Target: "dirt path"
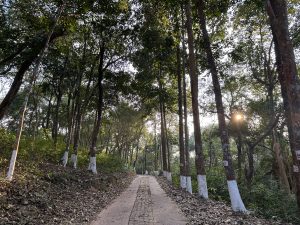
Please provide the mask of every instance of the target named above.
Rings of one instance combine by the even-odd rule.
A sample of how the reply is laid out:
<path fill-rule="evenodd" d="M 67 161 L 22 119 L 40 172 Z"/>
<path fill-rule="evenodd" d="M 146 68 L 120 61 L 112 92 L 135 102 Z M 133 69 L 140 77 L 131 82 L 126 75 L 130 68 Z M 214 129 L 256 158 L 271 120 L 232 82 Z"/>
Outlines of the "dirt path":
<path fill-rule="evenodd" d="M 110 205 L 99 214 L 96 220 L 91 223 L 91 225 L 162 225 L 182 225 L 187 224 L 187 220 L 175 203 L 169 198 L 159 185 L 154 177 L 150 176 L 138 176 L 132 183 L 129 188 L 113 201 L 111 205 Z"/>

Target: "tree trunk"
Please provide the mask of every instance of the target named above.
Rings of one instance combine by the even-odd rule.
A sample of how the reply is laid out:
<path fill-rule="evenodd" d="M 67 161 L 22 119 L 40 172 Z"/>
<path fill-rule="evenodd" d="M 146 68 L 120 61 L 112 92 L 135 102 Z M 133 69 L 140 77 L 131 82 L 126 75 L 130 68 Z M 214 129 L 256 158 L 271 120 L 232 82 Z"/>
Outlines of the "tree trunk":
<path fill-rule="evenodd" d="M 6 179 L 10 181 L 14 178 L 13 177 L 15 166 L 18 150 L 23 128 L 25 113 L 26 113 L 28 101 L 33 89 L 33 86 L 38 77 L 39 69 L 39 67 L 46 52 L 48 48 L 50 41 L 59 18 L 64 8 L 64 4 L 62 4 L 57 13 L 54 24 L 53 25 L 50 30 L 45 43 L 37 59 L 36 64 L 33 70 L 32 77 L 31 75 L 29 85 L 26 89 L 25 92 L 26 94 L 24 102 L 22 107 L 20 110 L 20 114 L 19 127 L 17 133 L 13 151 L 12 152 L 9 168 Z"/>
<path fill-rule="evenodd" d="M 43 124 L 43 128 L 47 130 L 48 128 L 49 130 L 50 118 L 51 113 L 52 109 L 51 111 L 52 107 L 52 99 L 53 95 L 51 92 L 50 97 L 48 101 L 47 111 L 45 121 L 46 119 L 45 124 L 44 126 Z"/>
<path fill-rule="evenodd" d="M 80 136 L 81 124 L 82 118 L 82 114 L 81 91 L 81 86 L 82 78 L 82 74 L 81 72 L 78 76 L 78 80 L 76 82 L 75 101 L 75 114 L 74 112 L 75 118 L 74 132 L 73 143 L 73 153 L 71 156 L 71 161 L 73 164 L 73 168 L 76 169 L 77 167 L 77 157 L 79 144 Z"/>
<path fill-rule="evenodd" d="M 103 102 L 103 79 L 104 71 L 103 67 L 104 61 L 104 56 L 105 50 L 104 43 L 102 43 L 100 50 L 99 56 L 98 79 L 97 84 L 98 90 L 97 109 L 96 120 L 92 134 L 91 140 L 90 153 L 89 151 L 90 161 L 88 169 L 92 171 L 92 173 L 97 174 L 96 163 L 96 146 L 99 133 L 101 125 L 102 114 Z"/>
<path fill-rule="evenodd" d="M 159 68 L 159 75 L 158 79 L 159 87 L 159 92 L 160 90 L 159 97 L 160 114 L 161 124 L 160 122 L 161 134 L 161 150 L 162 158 L 163 174 L 165 178 L 167 175 L 168 166 L 167 163 L 167 149 L 166 138 L 165 133 L 166 135 L 165 129 L 165 125 L 163 105 L 163 101 L 161 93 L 162 91 L 162 81 L 160 80 L 161 78 L 161 65 Z"/>
<path fill-rule="evenodd" d="M 166 174 L 167 178 L 168 181 L 172 182 L 171 165 L 171 152 L 169 140 L 168 136 L 168 132 L 166 118 L 166 108 L 164 102 L 163 105 L 163 118 L 164 122 L 165 138 L 166 142 L 167 158 L 167 170 Z"/>
<path fill-rule="evenodd" d="M 238 163 L 238 180 L 241 180 L 242 176 L 242 139 L 239 129 L 238 132 L 238 136 L 236 142 L 238 153 L 237 157 Z"/>
<path fill-rule="evenodd" d="M 275 158 L 278 166 L 279 173 L 279 177 L 280 183 L 284 190 L 285 189 L 289 194 L 290 192 L 290 186 L 286 172 L 285 165 L 282 156 L 282 154 L 279 142 L 278 142 L 276 137 L 274 137 L 274 139 L 273 150 L 275 154 Z"/>
<path fill-rule="evenodd" d="M 164 176 L 166 176 L 166 173 L 168 169 L 167 162 L 167 154 L 166 143 L 165 130 L 164 119 L 162 102 L 160 102 L 160 108 L 161 124 L 161 144 L 162 156 L 163 168 Z"/>
<path fill-rule="evenodd" d="M 35 52 L 37 53 L 31 55 L 31 57 L 26 60 L 21 64 L 20 68 L 16 74 L 16 75 L 10 88 L 8 92 L 3 100 L 0 105 L 0 120 L 2 120 L 7 110 L 16 96 L 22 83 L 23 79 L 25 73 L 32 64 L 38 55 L 39 52 Z"/>
<path fill-rule="evenodd" d="M 189 54 L 189 69 L 191 81 L 192 106 L 193 114 L 194 126 L 195 148 L 195 153 L 196 157 L 195 157 L 197 177 L 198 183 L 198 191 L 200 196 L 206 199 L 208 198 L 207 184 L 206 179 L 204 159 L 202 143 L 201 134 L 200 121 L 199 117 L 198 90 L 198 79 L 196 62 L 194 46 L 194 37 L 192 27 L 193 23 L 192 21 L 190 1 L 188 0 L 185 6 L 187 21 L 186 25 L 187 25 L 188 42 Z"/>
<path fill-rule="evenodd" d="M 245 212 L 247 211 L 245 207 L 241 198 L 235 177 L 234 169 L 232 163 L 229 141 L 227 126 L 226 124 L 224 110 L 222 99 L 222 95 L 216 66 L 212 51 L 209 37 L 206 26 L 206 18 L 204 12 L 204 0 L 196 0 L 196 4 L 198 12 L 200 23 L 200 29 L 202 32 L 204 47 L 205 53 L 206 51 L 207 60 L 212 78 L 215 97 L 216 106 L 218 117 L 219 126 L 219 130 L 223 153 L 224 166 L 227 179 L 228 186 L 231 202 L 232 209 L 235 211 L 240 211 Z"/>
<path fill-rule="evenodd" d="M 159 150 L 158 152 L 157 137 L 157 123 L 156 118 L 155 116 L 154 125 L 154 143 L 155 157 L 154 170 L 157 171 L 158 171 L 158 158 L 159 156 L 158 154 Z"/>
<path fill-rule="evenodd" d="M 22 62 L 18 71 L 9 90 L 6 95 L 2 101 L 0 105 L 0 122 L 3 118 L 7 110 L 15 98 L 22 84 L 24 75 L 29 68 L 38 57 L 38 55 L 41 55 L 45 48 L 45 46 L 47 46 L 58 37 L 63 36 L 64 32 L 54 32 L 54 29 L 50 37 L 50 39 L 48 35 L 43 39 L 42 44 L 38 44 L 37 46 L 33 46 L 31 51 L 28 55 L 26 59 Z"/>
<path fill-rule="evenodd" d="M 300 208 L 300 158 L 300 90 L 300 83 L 297 71 L 293 47 L 288 28 L 288 23 L 287 4 L 285 0 L 266 0 L 266 6 L 267 12 L 269 16 L 273 37 L 274 38 L 277 67 L 283 100 L 285 113 L 288 129 L 290 145 L 293 159 L 293 170 L 296 186 L 296 194 L 298 206 Z"/>
<path fill-rule="evenodd" d="M 64 154 L 62 158 L 62 163 L 65 168 L 68 162 L 68 158 L 71 142 L 73 132 L 75 115 L 75 100 L 72 96 L 71 90 L 68 97 L 68 128 L 66 138 L 66 146 Z"/>
<path fill-rule="evenodd" d="M 178 105 L 179 125 L 179 143 L 180 163 L 180 182 L 181 188 L 185 189 L 186 187 L 186 176 L 185 178 L 186 173 L 185 168 L 186 170 L 185 159 L 184 138 L 183 133 L 183 114 L 182 105 L 183 107 L 182 100 L 182 84 L 181 65 L 180 52 L 180 48 L 181 47 L 177 46 L 177 75 L 178 95 Z"/>
<path fill-rule="evenodd" d="M 53 121 L 52 132 L 52 137 L 55 149 L 56 149 L 57 144 L 58 130 L 59 111 L 61 103 L 62 97 L 62 92 L 61 92 L 55 97 L 57 97 L 56 99 L 56 103 L 54 115 Z"/>
<path fill-rule="evenodd" d="M 251 187 L 252 181 L 254 174 L 254 149 L 256 147 L 250 144 L 248 146 L 248 150 L 247 154 L 248 158 L 248 168 L 246 170 L 245 175 L 249 191 L 251 191 Z"/>
<path fill-rule="evenodd" d="M 186 166 L 185 170 L 186 174 L 185 173 L 186 183 L 186 190 L 190 193 L 192 193 L 192 186 L 190 172 L 190 165 L 189 158 L 190 160 L 189 151 L 189 136 L 188 121 L 187 116 L 188 118 L 187 105 L 187 100 L 186 79 L 186 54 L 185 33 L 185 29 L 184 8 L 182 4 L 181 8 L 182 26 L 182 32 L 181 36 L 182 40 L 182 46 L 183 50 L 182 55 L 182 64 L 183 84 L 183 97 L 184 117 L 184 136 L 185 162 L 185 166 Z"/>

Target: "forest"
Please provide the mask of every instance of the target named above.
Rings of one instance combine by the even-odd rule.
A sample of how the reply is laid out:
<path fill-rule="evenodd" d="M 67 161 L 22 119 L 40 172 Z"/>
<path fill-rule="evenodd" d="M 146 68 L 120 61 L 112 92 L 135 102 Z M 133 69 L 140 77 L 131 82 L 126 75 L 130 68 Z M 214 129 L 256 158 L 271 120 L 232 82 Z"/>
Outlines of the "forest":
<path fill-rule="evenodd" d="M 115 172 L 158 175 L 164 177 L 175 186 L 204 199 L 211 199 L 224 202 L 231 206 L 232 211 L 246 214 L 250 213 L 266 219 L 273 219 L 300 225 L 300 4 L 299 0 L 110 0 L 2 0 L 0 4 L 0 216 L 5 217 L 1 210 L 8 201 L 8 189 L 17 183 L 25 183 L 24 173 L 56 179 L 45 167 L 53 167 L 65 174 L 75 174 L 81 179 L 78 171 L 89 170 L 81 176 L 93 177 Z"/>

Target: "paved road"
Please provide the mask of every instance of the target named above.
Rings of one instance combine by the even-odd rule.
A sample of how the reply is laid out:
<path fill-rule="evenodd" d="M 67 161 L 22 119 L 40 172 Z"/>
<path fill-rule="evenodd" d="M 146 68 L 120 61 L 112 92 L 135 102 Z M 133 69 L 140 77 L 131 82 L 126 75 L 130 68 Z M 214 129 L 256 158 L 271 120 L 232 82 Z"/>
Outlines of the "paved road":
<path fill-rule="evenodd" d="M 159 185 L 154 177 L 150 176 L 137 176 L 127 190 L 124 192 L 117 198 L 108 207 L 101 211 L 96 220 L 91 223 L 91 225 L 184 225 L 188 222 L 185 217 L 174 202 L 169 198 Z"/>

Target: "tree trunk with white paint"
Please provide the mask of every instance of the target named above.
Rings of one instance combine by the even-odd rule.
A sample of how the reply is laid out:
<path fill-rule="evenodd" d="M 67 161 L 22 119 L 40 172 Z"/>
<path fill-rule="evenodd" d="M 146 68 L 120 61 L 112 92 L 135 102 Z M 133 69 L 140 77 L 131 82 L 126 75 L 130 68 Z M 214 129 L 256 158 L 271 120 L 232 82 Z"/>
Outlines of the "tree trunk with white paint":
<path fill-rule="evenodd" d="M 193 193 L 192 188 L 191 176 L 186 176 L 186 188 L 187 192 L 191 193 L 192 194 Z"/>
<path fill-rule="evenodd" d="M 89 165 L 88 170 L 92 171 L 92 173 L 97 174 L 96 163 L 96 146 L 98 138 L 102 120 L 103 100 L 103 87 L 104 69 L 103 64 L 104 66 L 105 43 L 101 43 L 100 51 L 99 56 L 98 78 L 97 83 L 98 93 L 97 106 L 97 110 L 96 119 L 94 127 L 92 134 L 91 141 L 90 152 L 89 150 L 90 161 Z"/>
<path fill-rule="evenodd" d="M 68 162 L 68 158 L 70 149 L 72 133 L 73 133 L 74 111 L 75 111 L 74 108 L 75 104 L 74 99 L 72 101 L 72 92 L 74 91 L 70 91 L 68 99 L 68 117 L 69 115 L 68 123 L 68 128 L 66 138 L 66 146 L 64 154 L 62 160 L 63 165 L 65 168 Z"/>
<path fill-rule="evenodd" d="M 195 160 L 196 164 L 197 176 L 205 177 L 205 171 L 204 158 L 202 142 L 201 136 L 201 132 L 199 115 L 198 92 L 198 81 L 196 61 L 195 55 L 194 44 L 194 37 L 192 27 L 193 23 L 192 21 L 190 1 L 188 0 L 185 6 L 185 10 L 187 19 L 187 24 L 186 22 L 187 28 L 188 39 L 189 57 L 189 69 L 191 80 L 192 105 L 193 113 L 194 126 L 195 146 L 195 156 L 196 154 Z M 205 199 L 209 198 L 208 197 L 207 184 L 205 183 L 201 183 L 197 186 L 200 187 L 198 190 L 199 195 Z M 198 181 L 206 182 L 206 179 L 198 179 Z"/>
<path fill-rule="evenodd" d="M 57 23 L 60 16 L 64 8 L 64 4 L 62 4 L 58 10 L 58 12 L 54 21 L 54 23 L 47 37 L 47 39 L 42 50 L 41 51 L 38 57 L 34 68 L 33 69 L 32 76 L 30 77 L 29 86 L 25 89 L 24 93 L 26 93 L 25 99 L 22 107 L 20 111 L 20 115 L 19 126 L 17 133 L 13 151 L 12 152 L 9 168 L 6 179 L 10 181 L 13 179 L 13 176 L 15 168 L 16 160 L 19 148 L 20 141 L 23 129 L 24 120 L 27 107 L 28 101 L 33 89 L 34 84 L 38 77 L 39 69 L 39 67 L 43 58 L 46 53 Z"/>
<path fill-rule="evenodd" d="M 180 175 L 181 179 L 180 180 L 180 184 L 181 188 L 185 189 L 186 187 L 186 180 L 185 176 L 186 174 L 186 170 L 185 172 L 186 167 L 185 162 L 186 164 L 185 155 L 184 143 L 183 128 L 183 113 L 182 106 L 183 108 L 182 100 L 183 96 L 182 95 L 182 82 L 181 67 L 181 63 L 180 48 L 181 47 L 177 46 L 177 75 L 178 95 L 178 105 L 179 125 L 179 143 L 180 163 Z M 184 177 L 184 179 L 181 178 Z"/>
<path fill-rule="evenodd" d="M 234 169 L 232 163 L 231 155 L 230 150 L 229 140 L 227 127 L 225 119 L 224 109 L 222 100 L 222 96 L 217 69 L 213 55 L 211 47 L 210 39 L 207 31 L 206 24 L 206 19 L 205 15 L 204 10 L 205 5 L 203 0 L 196 0 L 196 4 L 198 12 L 199 19 L 200 25 L 200 29 L 202 33 L 203 38 L 204 48 L 207 57 L 207 61 L 210 71 L 212 78 L 215 97 L 216 107 L 218 116 L 219 128 L 219 133 L 221 141 L 223 153 L 224 166 L 227 179 L 228 186 L 231 202 L 232 209 L 235 211 L 247 212 L 247 211 L 241 198 L 235 177 Z"/>
<path fill-rule="evenodd" d="M 189 151 L 189 136 L 188 121 L 187 116 L 188 118 L 187 107 L 187 96 L 185 70 L 186 72 L 186 55 L 185 34 L 185 28 L 184 23 L 185 25 L 184 12 L 184 8 L 182 4 L 181 9 L 181 13 L 182 27 L 181 31 L 182 45 L 183 52 L 182 53 L 182 64 L 183 84 L 183 93 L 184 123 L 184 139 L 185 159 L 185 166 L 186 166 L 185 170 L 186 190 L 190 193 L 192 193 L 192 188 L 190 172 L 190 165 L 189 158 L 190 160 Z"/>
<path fill-rule="evenodd" d="M 71 161 L 73 164 L 73 168 L 76 169 L 77 167 L 77 157 L 79 145 L 80 135 L 81 126 L 82 116 L 82 112 L 81 93 L 81 89 L 82 73 L 80 73 L 76 82 L 77 83 L 76 85 L 75 98 L 76 96 L 75 103 L 75 114 L 74 112 L 75 118 L 74 132 L 73 143 L 73 152 L 71 156 Z"/>
<path fill-rule="evenodd" d="M 292 42 L 290 37 L 288 21 L 287 4 L 285 0 L 266 0 L 266 8 L 269 18 L 274 41 L 277 67 L 283 100 L 286 120 L 288 129 L 290 146 L 293 160 L 293 173 L 296 185 L 296 195 L 298 207 L 300 208 L 300 81 L 297 73 L 297 69 L 295 61 L 295 57 Z"/>

